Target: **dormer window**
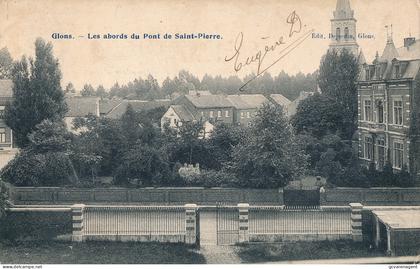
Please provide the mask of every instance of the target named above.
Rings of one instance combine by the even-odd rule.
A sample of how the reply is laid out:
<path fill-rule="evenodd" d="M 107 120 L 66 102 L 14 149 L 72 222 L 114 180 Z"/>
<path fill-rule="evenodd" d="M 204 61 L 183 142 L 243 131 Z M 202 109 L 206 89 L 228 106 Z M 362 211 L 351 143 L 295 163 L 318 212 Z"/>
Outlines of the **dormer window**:
<path fill-rule="evenodd" d="M 380 65 L 376 65 L 375 68 L 376 79 L 381 79 Z"/>
<path fill-rule="evenodd" d="M 369 66 L 367 66 L 365 71 L 366 73 L 366 80 L 370 80 L 370 70 Z"/>
<path fill-rule="evenodd" d="M 400 78 L 400 67 L 398 63 L 396 66 L 395 64 L 395 78 Z"/>

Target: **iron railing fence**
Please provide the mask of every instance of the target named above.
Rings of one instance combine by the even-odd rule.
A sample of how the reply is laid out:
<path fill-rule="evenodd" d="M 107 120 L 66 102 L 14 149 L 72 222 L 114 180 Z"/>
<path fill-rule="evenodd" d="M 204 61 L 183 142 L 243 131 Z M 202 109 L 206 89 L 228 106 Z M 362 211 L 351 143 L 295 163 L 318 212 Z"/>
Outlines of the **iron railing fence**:
<path fill-rule="evenodd" d="M 83 231 L 84 235 L 185 235 L 185 208 L 181 206 L 94 206 L 86 206 L 84 213 L 84 227 Z"/>

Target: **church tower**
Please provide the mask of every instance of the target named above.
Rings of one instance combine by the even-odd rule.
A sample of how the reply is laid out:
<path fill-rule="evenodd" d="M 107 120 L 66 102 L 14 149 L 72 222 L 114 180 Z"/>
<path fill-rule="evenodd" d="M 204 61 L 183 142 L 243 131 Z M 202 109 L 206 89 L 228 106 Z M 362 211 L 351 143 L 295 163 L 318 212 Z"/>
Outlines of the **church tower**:
<path fill-rule="evenodd" d="M 333 13 L 333 19 L 331 19 L 331 32 L 330 36 L 331 42 L 329 46 L 330 50 L 334 49 L 338 51 L 345 49 L 350 51 L 357 56 L 359 47 L 356 41 L 356 23 L 357 21 L 354 17 L 354 12 L 350 6 L 350 0 L 337 0 L 336 9 Z"/>

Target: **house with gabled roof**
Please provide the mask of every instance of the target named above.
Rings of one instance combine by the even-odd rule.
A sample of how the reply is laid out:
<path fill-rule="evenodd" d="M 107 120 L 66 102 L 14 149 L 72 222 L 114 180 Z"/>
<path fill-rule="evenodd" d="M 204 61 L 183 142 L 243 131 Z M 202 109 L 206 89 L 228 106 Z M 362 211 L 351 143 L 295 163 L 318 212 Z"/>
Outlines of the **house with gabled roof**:
<path fill-rule="evenodd" d="M 178 97 L 163 116 L 161 121 L 162 130 L 165 124 L 173 128 L 177 128 L 185 122 L 198 121 L 203 123 L 204 131 L 207 138 L 215 126 L 213 125 L 220 122 L 227 124 L 232 124 L 248 126 L 253 118 L 254 118 L 257 110 L 266 102 L 270 102 L 267 98 L 260 94 L 249 94 L 247 95 L 186 95 Z"/>

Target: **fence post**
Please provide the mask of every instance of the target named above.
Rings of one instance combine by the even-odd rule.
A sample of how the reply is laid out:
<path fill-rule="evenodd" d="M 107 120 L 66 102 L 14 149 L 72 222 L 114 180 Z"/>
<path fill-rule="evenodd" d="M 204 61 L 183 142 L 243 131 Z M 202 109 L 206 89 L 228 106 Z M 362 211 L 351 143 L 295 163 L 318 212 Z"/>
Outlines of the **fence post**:
<path fill-rule="evenodd" d="M 360 203 L 350 203 L 351 213 L 351 219 L 352 237 L 353 241 L 358 242 L 359 242 L 363 241 L 362 230 L 362 213 L 363 205 Z"/>
<path fill-rule="evenodd" d="M 196 224 L 197 205 L 195 204 L 186 204 L 184 205 L 185 209 L 185 230 L 186 228 L 185 243 L 188 244 L 196 244 L 197 240 L 197 226 L 196 228 L 197 222 Z"/>
<path fill-rule="evenodd" d="M 244 242 L 249 242 L 249 221 L 248 223 L 249 217 L 249 204 L 247 203 L 240 203 L 238 204 L 239 216 L 239 243 Z"/>
<path fill-rule="evenodd" d="M 72 224 L 73 228 L 72 239 L 73 242 L 82 242 L 84 238 L 83 239 L 84 217 L 83 215 L 85 206 L 84 204 L 75 204 L 71 207 L 72 217 Z"/>

